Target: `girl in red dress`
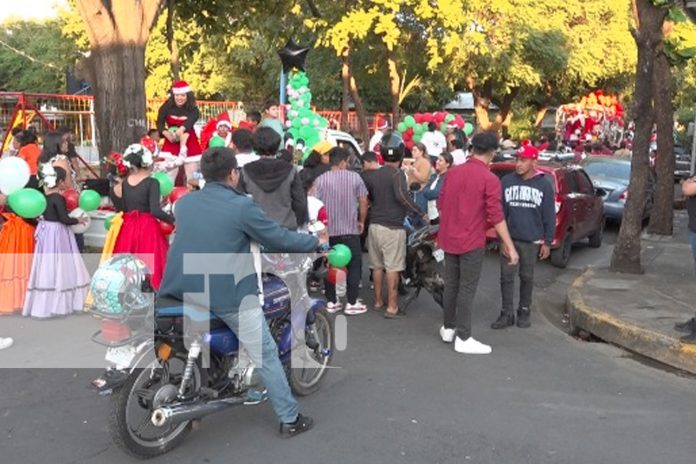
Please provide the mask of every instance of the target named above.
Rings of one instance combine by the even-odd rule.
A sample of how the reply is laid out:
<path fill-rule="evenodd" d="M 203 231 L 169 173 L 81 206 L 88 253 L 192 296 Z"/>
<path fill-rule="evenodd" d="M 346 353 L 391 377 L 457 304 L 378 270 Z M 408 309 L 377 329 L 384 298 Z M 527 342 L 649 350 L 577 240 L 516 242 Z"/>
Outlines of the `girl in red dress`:
<path fill-rule="evenodd" d="M 166 102 L 160 107 L 157 122 L 157 128 L 164 138 L 162 152 L 167 152 L 185 158 L 185 169 L 187 181 L 192 179 L 193 173 L 198 171 L 202 150 L 194 126 L 200 116 L 194 95 L 189 85 L 184 81 L 178 81 L 173 84 L 170 95 Z"/>
<path fill-rule="evenodd" d="M 145 262 L 152 273 L 152 284 L 155 289 L 159 289 L 168 250 L 168 242 L 160 227 L 159 220 L 170 224 L 174 224 L 174 218 L 163 211 L 160 204 L 161 200 L 159 182 L 150 176 L 154 165 L 154 158 L 151 152 L 141 145 L 133 144 L 126 149 L 123 155 L 123 162 L 130 172 L 121 185 L 121 208 L 124 213 L 122 224 L 114 245 L 113 254 L 126 253 L 134 254 Z"/>

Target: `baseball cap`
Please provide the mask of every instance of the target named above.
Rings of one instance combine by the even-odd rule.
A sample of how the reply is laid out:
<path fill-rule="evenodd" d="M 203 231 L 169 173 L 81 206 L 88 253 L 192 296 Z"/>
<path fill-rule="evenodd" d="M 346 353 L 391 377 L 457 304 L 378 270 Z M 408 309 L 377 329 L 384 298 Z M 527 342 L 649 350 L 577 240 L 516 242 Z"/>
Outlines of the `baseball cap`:
<path fill-rule="evenodd" d="M 329 142 L 325 140 L 318 142 L 312 149 L 312 151 L 315 151 L 321 155 L 326 155 L 333 147 L 333 145 Z"/>
<path fill-rule="evenodd" d="M 518 150 L 517 155 L 518 158 L 527 159 L 537 160 L 539 157 L 539 150 L 531 145 L 526 145 Z"/>

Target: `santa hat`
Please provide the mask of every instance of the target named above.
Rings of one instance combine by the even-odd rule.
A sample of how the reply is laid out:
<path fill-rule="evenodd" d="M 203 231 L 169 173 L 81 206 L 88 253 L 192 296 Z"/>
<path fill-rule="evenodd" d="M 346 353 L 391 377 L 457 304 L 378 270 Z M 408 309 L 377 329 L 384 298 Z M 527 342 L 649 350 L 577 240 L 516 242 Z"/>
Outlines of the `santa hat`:
<path fill-rule="evenodd" d="M 183 95 L 193 91 L 192 90 L 188 83 L 182 80 L 174 83 L 171 90 L 174 95 Z"/>
<path fill-rule="evenodd" d="M 383 118 L 377 118 L 376 125 L 377 129 L 380 130 L 387 129 L 389 126 L 389 124 L 387 120 Z"/>
<path fill-rule="evenodd" d="M 218 129 L 222 126 L 227 126 L 228 129 L 232 129 L 232 124 L 230 121 L 230 115 L 228 115 L 226 110 L 224 113 L 220 114 L 220 116 L 218 116 L 218 123 L 214 126 Z"/>

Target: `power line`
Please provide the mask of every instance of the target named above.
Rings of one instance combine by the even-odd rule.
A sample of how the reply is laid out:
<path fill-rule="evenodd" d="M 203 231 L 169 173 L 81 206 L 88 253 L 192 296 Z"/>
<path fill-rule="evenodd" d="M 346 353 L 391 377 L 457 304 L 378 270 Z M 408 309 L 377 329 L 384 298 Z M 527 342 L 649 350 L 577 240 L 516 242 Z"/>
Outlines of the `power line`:
<path fill-rule="evenodd" d="M 44 66 L 53 69 L 57 70 L 62 72 L 62 69 L 57 66 L 53 64 L 44 62 L 35 58 L 20 50 L 12 46 L 0 39 L 0 45 L 1 45 L 15 53 L 33 62 Z"/>

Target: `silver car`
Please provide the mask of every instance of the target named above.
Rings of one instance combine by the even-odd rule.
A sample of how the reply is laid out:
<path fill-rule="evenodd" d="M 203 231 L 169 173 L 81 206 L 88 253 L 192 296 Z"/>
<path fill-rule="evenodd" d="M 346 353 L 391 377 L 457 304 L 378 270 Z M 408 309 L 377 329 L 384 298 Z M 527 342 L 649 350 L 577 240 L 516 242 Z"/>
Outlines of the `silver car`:
<path fill-rule="evenodd" d="M 582 166 L 590 177 L 596 190 L 600 194 L 604 201 L 605 216 L 609 219 L 618 221 L 622 220 L 625 204 L 628 196 L 631 168 L 631 159 L 614 158 L 607 156 L 591 156 L 582 161 Z M 652 179 L 649 183 L 648 198 L 643 213 L 644 219 L 649 217 L 653 207 L 653 184 Z"/>

